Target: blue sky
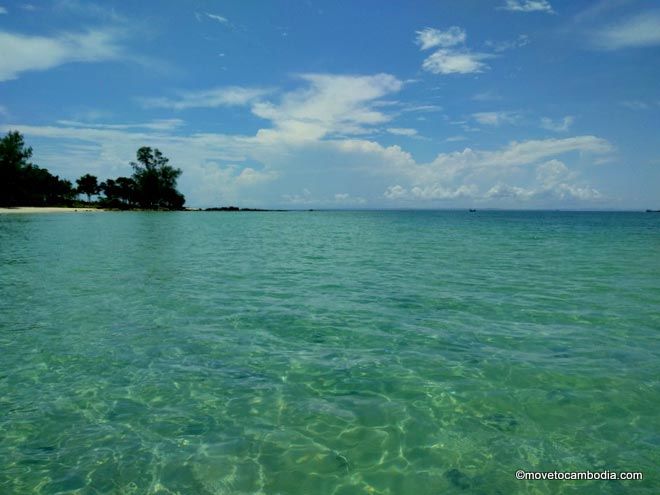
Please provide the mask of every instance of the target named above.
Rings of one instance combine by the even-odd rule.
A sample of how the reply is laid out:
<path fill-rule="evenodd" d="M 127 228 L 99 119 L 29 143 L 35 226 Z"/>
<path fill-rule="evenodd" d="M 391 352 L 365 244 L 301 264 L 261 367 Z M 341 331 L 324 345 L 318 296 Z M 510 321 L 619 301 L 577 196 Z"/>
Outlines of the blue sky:
<path fill-rule="evenodd" d="M 34 148 L 34 162 L 72 181 L 87 171 L 103 179 L 132 173 L 129 164 L 139 146 L 159 147 L 183 173 L 179 185 L 190 206 L 229 205 L 296 208 L 637 208 L 660 208 L 660 4 L 656 1 L 475 0 L 395 2 L 371 1 L 145 1 L 139 2 L 63 0 L 0 0 L 0 130 L 19 129 Z"/>

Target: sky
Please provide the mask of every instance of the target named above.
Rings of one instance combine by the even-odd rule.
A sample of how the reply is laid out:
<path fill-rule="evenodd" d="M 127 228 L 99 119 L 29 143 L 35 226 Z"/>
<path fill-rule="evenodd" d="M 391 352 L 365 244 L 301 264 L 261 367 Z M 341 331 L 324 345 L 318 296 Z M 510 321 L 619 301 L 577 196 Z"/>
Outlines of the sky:
<path fill-rule="evenodd" d="M 178 185 L 191 207 L 224 206 L 295 208 L 418 208 L 629 209 L 660 208 L 660 2 L 637 0 L 448 0 L 385 2 L 381 0 L 286 1 L 146 0 L 140 2 L 64 0 L 0 0 L 0 131 L 19 130 L 34 149 L 33 162 L 71 181 L 88 172 L 102 179 L 131 175 L 130 163 L 141 145 L 159 148 L 183 172 Z"/>

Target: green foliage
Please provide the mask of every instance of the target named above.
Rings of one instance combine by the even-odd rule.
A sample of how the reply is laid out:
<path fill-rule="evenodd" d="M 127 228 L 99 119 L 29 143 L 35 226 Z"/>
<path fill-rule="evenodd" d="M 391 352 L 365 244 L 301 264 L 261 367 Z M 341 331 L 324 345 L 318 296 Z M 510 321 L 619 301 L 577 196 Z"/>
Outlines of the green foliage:
<path fill-rule="evenodd" d="M 97 177 L 89 174 L 85 174 L 76 180 L 78 193 L 86 194 L 89 202 L 91 201 L 91 196 L 99 193 L 100 189 L 98 184 Z"/>
<path fill-rule="evenodd" d="M 148 209 L 182 209 L 186 198 L 176 190 L 177 180 L 182 173 L 180 169 L 171 166 L 168 159 L 157 149 L 142 147 L 137 152 L 137 162 L 131 162 L 134 172 L 132 177 L 119 177 L 115 179 L 109 179 L 99 184 L 96 176 L 85 174 L 76 180 L 77 187 L 73 188 L 72 183 L 53 175 L 46 169 L 40 168 L 29 161 L 32 156 L 32 148 L 26 146 L 22 135 L 17 131 L 11 131 L 0 140 L 0 206 L 31 206 L 70 205 L 74 204 L 76 194 L 85 194 L 89 203 L 93 195 L 103 194 L 99 201 L 101 206 L 123 209 L 139 208 Z"/>
<path fill-rule="evenodd" d="M 62 205 L 71 203 L 74 193 L 71 182 L 61 179 L 57 176 L 53 176 L 48 170 L 40 168 L 29 161 L 32 155 L 32 148 L 25 146 L 23 136 L 17 131 L 10 131 L 0 141 L 0 206 L 16 206 L 21 205 L 32 206 Z"/>
<path fill-rule="evenodd" d="M 176 189 L 177 178 L 182 174 L 180 169 L 172 167 L 169 163 L 169 159 L 164 156 L 157 148 L 141 147 L 137 152 L 137 162 L 130 162 L 134 170 L 133 177 L 135 192 L 135 199 L 141 208 L 150 209 L 182 209 L 186 199 Z"/>
<path fill-rule="evenodd" d="M 101 205 L 109 208 L 126 209 L 137 207 L 136 198 L 136 187 L 133 178 L 119 177 L 116 180 L 109 179 L 100 184 L 100 190 L 104 196 L 101 200 Z"/>

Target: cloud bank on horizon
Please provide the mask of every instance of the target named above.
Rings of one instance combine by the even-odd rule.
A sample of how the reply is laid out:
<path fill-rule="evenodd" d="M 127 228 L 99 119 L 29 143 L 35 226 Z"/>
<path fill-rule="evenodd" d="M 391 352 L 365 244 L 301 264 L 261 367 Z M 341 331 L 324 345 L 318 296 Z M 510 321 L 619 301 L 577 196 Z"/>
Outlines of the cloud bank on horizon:
<path fill-rule="evenodd" d="M 35 149 L 34 162 L 72 180 L 89 171 L 101 179 L 128 174 L 136 148 L 145 145 L 158 147 L 184 172 L 179 183 L 189 206 L 237 205 L 267 207 L 386 208 L 494 207 L 507 208 L 654 208 L 660 183 L 660 143 L 655 136 L 660 123 L 660 67 L 654 63 L 660 53 L 660 11 L 649 2 L 604 0 L 586 6 L 559 0 L 507 0 L 489 5 L 479 2 L 440 6 L 429 0 L 412 9 L 402 5 L 381 10 L 375 0 L 351 7 L 351 12 L 333 2 L 304 1 L 288 12 L 275 2 L 255 8 L 240 2 L 228 2 L 221 10 L 209 0 L 199 0 L 193 9 L 179 2 L 127 4 L 116 1 L 100 3 L 60 0 L 53 2 L 0 4 L 0 130 L 19 129 Z"/>

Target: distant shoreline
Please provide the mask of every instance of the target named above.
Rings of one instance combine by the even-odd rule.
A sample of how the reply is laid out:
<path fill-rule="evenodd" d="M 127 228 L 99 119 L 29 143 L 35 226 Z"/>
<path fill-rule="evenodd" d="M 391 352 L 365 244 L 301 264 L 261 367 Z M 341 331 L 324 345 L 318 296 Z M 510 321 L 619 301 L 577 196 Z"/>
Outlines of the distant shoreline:
<path fill-rule="evenodd" d="M 402 212 L 432 212 L 473 211 L 464 208 L 448 209 L 335 209 L 273 209 L 226 207 L 215 207 L 207 208 L 185 207 L 180 210 L 152 210 L 136 208 L 122 209 L 82 206 L 84 207 L 18 206 L 16 207 L 0 207 L 0 214 L 70 213 L 103 212 L 141 212 L 162 211 L 199 212 L 321 212 L 325 211 L 332 212 L 350 211 L 377 212 L 397 211 Z M 518 210 L 484 209 L 474 211 L 489 212 L 541 212 L 584 213 L 660 213 L 660 210 L 643 209 L 637 210 L 548 210 L 542 209 Z"/>
<path fill-rule="evenodd" d="M 109 211 L 101 208 L 81 207 L 2 207 L 0 210 L 0 214 L 19 214 L 42 213 L 66 213 L 89 212 L 100 212 Z"/>
<path fill-rule="evenodd" d="M 96 207 L 46 207 L 24 206 L 19 206 L 15 207 L 0 207 L 0 214 L 22 214 L 45 213 L 70 213 L 93 212 L 132 211 L 173 211 L 196 212 L 202 211 L 217 212 L 262 212 L 285 211 L 290 210 L 272 209 L 246 208 L 230 207 L 200 208 L 185 208 L 181 210 L 150 210 L 134 208 L 123 210 L 119 209 Z"/>

